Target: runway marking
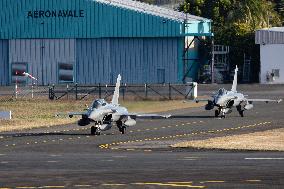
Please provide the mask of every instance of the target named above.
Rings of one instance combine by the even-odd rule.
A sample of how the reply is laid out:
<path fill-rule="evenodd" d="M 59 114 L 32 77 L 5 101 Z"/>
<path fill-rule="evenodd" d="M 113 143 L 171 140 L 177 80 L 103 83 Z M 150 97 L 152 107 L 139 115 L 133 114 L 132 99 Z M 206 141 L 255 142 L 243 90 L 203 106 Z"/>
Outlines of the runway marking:
<path fill-rule="evenodd" d="M 146 182 L 144 183 L 131 183 L 134 185 L 149 185 L 164 186 L 179 187 L 195 188 L 205 188 L 205 186 L 193 186 L 191 183 L 187 184 L 182 184 L 166 183 L 158 183 L 158 182 L 156 183 L 152 182 L 154 183 L 148 182 L 150 183 Z"/>
<path fill-rule="evenodd" d="M 247 182 L 261 182 L 261 180 L 244 180 Z"/>
<path fill-rule="evenodd" d="M 1 161 L 3 162 L 0 162 L 2 164 L 8 164 L 10 162 L 5 161 Z"/>
<path fill-rule="evenodd" d="M 142 139 L 137 141 L 136 140 L 130 141 L 129 140 L 128 143 L 140 142 L 145 141 L 154 141 L 171 138 L 171 139 L 181 137 L 185 137 L 194 135 L 205 134 L 209 134 L 235 130 L 238 130 L 251 127 L 264 126 L 268 126 L 266 125 L 273 123 L 271 122 L 264 122 L 260 123 L 256 123 L 252 125 L 248 125 L 235 128 L 228 128 L 215 130 L 203 131 L 197 131 L 190 133 L 179 134 L 170 136 L 166 136 L 158 137 L 151 138 L 147 140 L 146 139 Z M 103 144 L 98 146 L 100 147 L 98 148 L 104 149 L 108 149 L 113 148 L 114 144 Z M 117 142 L 116 145 L 122 144 L 126 144 L 127 142 L 121 142 Z M 61 141 L 57 139 L 58 140 L 52 140 L 48 142 L 54 142 L 59 141 L 57 142 Z M 197 121 L 191 123 L 204 123 L 204 121 L 195 122 Z M 76 140 L 76 138 L 71 138 L 70 136 L 69 140 Z M 13 145 L 5 145 L 3 146 L 9 147 Z M 25 134 L 28 135 L 32 135 L 30 132 L 29 134 Z M 27 145 L 31 144 L 28 141 Z M 78 139 L 81 139 L 81 137 L 78 137 Z M 36 144 L 39 142 L 35 141 Z M 49 141 L 44 140 L 47 142 Z M 181 126 L 180 124 L 179 126 Z M 133 130 L 132 132 L 134 132 Z M 32 141 L 31 143 L 33 143 Z M 116 149 L 115 147 L 114 149 Z M 155 131 L 155 128 L 154 129 Z"/>
<path fill-rule="evenodd" d="M 5 156 L 7 154 L 0 154 L 0 156 Z"/>
<path fill-rule="evenodd" d="M 127 158 L 127 156 L 111 156 L 114 158 Z"/>
<path fill-rule="evenodd" d="M 47 163 L 58 163 L 58 161 L 47 161 Z"/>
<path fill-rule="evenodd" d="M 57 154 L 52 154 L 48 156 L 55 157 L 59 157 L 63 155 Z"/>
<path fill-rule="evenodd" d="M 184 157 L 184 160 L 195 160 L 199 159 L 199 157 Z"/>
<path fill-rule="evenodd" d="M 26 186 L 19 186 L 15 188 L 20 189 L 34 189 L 38 187 Z"/>
<path fill-rule="evenodd" d="M 0 187 L 0 189 L 12 189 L 12 188 Z"/>
<path fill-rule="evenodd" d="M 76 187 L 91 187 L 93 185 L 73 185 Z"/>
<path fill-rule="evenodd" d="M 151 152 L 153 150 L 147 149 L 149 150 L 144 150 L 144 152 Z"/>
<path fill-rule="evenodd" d="M 40 188 L 65 188 L 65 186 L 40 186 L 42 187 L 37 187 Z"/>
<path fill-rule="evenodd" d="M 127 184 L 102 184 L 102 186 L 125 186 Z"/>
<path fill-rule="evenodd" d="M 161 140 L 167 138 L 171 138 L 186 137 L 194 135 L 204 134 L 208 134 L 224 132 L 228 131 L 246 129 L 244 128 L 250 127 L 267 126 L 268 126 L 273 122 L 263 122 L 259 123 L 256 123 L 252 125 L 248 125 L 230 128 L 219 129 L 215 130 L 202 131 L 198 131 L 190 133 L 179 134 L 167 136 L 159 137 L 149 138 L 138 140 L 134 140 L 125 142 L 121 141 L 122 142 L 117 142 L 116 145 L 129 143 L 133 143 L 143 141 L 156 141 Z M 98 146 L 100 147 L 98 148 L 104 149 L 108 149 L 115 145 L 111 144 L 102 144 Z M 194 122 L 192 123 L 196 123 L 198 122 Z"/>
<path fill-rule="evenodd" d="M 180 161 L 196 161 L 198 159 L 177 159 Z"/>
<path fill-rule="evenodd" d="M 212 180 L 213 181 L 203 181 L 199 183 L 225 183 L 225 181 L 221 180 L 217 181 L 216 179 L 216 181 Z"/>
<path fill-rule="evenodd" d="M 100 160 L 103 162 L 113 162 L 115 160 L 110 160 L 112 159 L 108 160 Z"/>
<path fill-rule="evenodd" d="M 18 134 L 14 135 L 6 137 L 6 138 L 10 138 L 22 136 L 36 136 L 41 134 L 43 133 L 27 133 L 25 134 L 20 135 Z M 65 130 L 66 132 L 69 131 L 73 131 L 86 130 L 89 128 L 80 128 L 82 129 L 77 129 Z M 60 130 L 54 130 L 56 131 L 44 132 L 45 133 L 60 133 L 64 131 Z M 139 132 L 146 131 L 151 131 L 151 129 L 148 128 L 144 130 L 138 129 L 140 130 L 136 130 Z M 180 125 L 176 125 L 176 127 L 183 126 L 186 124 L 182 124 Z M 40 143 L 37 141 L 35 141 L 31 143 L 37 144 Z M 152 130 L 158 130 L 160 128 L 152 128 Z M 72 140 L 76 139 L 70 137 L 67 139 Z M 43 141 L 42 142 L 42 143 L 46 143 L 49 141 L 45 140 Z M 166 128 L 170 128 L 173 126 L 166 126 L 168 127 L 163 127 Z M 56 142 L 56 140 L 52 140 L 49 142 Z M 136 132 L 131 130 L 132 131 L 128 131 L 131 133 Z M 199 121 L 199 124 L 200 123 L 204 123 L 203 121 Z M 30 145 L 30 142 L 25 143 L 28 145 Z M 58 141 L 63 141 L 63 139 L 59 139 Z M 198 123 L 198 122 L 192 122 L 193 124 Z M 91 136 L 86 136 L 86 138 L 88 138 Z M 76 137 L 79 139 L 81 139 L 81 137 Z M 13 146 L 16 146 L 16 144 L 13 144 Z M 6 145 L 6 147 L 9 147 L 9 145 Z M 141 142 L 144 140 L 140 140 Z M 163 137 L 166 138 L 168 137 Z M 113 132 L 112 134 L 114 134 Z M 104 135 L 106 135 L 105 133 Z"/>
<path fill-rule="evenodd" d="M 191 182 L 168 182 L 166 183 L 173 184 L 192 184 L 194 182 L 189 181 Z"/>
<path fill-rule="evenodd" d="M 284 158 L 280 157 L 281 158 L 245 158 L 245 160 L 284 160 Z"/>

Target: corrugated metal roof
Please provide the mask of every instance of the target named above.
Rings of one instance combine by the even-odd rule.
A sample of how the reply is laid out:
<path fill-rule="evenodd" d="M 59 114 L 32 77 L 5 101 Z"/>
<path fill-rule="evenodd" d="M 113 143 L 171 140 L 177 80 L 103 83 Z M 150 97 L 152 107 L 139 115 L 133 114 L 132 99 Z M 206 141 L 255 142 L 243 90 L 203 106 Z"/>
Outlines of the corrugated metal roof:
<path fill-rule="evenodd" d="M 176 11 L 166 8 L 148 4 L 137 1 L 129 0 L 95 0 L 95 1 L 107 4 L 111 4 L 111 5 L 125 8 L 130 9 L 141 12 L 171 19 L 177 20 L 183 22 L 186 20 L 187 22 L 196 21 L 202 21 L 211 22 L 211 20 L 205 18 L 192 15 L 181 12 Z"/>
<path fill-rule="evenodd" d="M 258 44 L 264 45 L 267 44 L 284 44 L 284 27 L 274 27 L 272 28 L 267 28 L 261 29 L 256 31 L 255 38 L 255 43 Z"/>
<path fill-rule="evenodd" d="M 258 30 L 265 31 L 273 31 L 280 32 L 284 32 L 284 27 L 273 27 L 271 28 L 266 28 L 260 29 Z"/>

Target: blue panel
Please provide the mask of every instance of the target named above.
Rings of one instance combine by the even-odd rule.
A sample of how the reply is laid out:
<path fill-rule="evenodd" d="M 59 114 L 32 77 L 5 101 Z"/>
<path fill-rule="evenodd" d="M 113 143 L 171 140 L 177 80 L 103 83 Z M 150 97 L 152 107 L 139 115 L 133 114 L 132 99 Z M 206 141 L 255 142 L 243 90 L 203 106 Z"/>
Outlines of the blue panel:
<path fill-rule="evenodd" d="M 75 65 L 75 39 L 18 39 L 14 40 L 9 40 L 9 64 L 12 64 L 14 62 L 24 62 L 28 63 L 28 69 L 30 73 L 38 79 L 38 84 L 41 85 L 54 84 L 58 83 L 58 63 L 72 63 Z"/>
<path fill-rule="evenodd" d="M 77 39 L 77 43 L 76 47 L 77 51 L 77 82 L 80 84 L 91 84 L 100 83 L 104 84 L 115 83 L 118 74 L 122 74 L 122 82 L 129 84 L 158 83 L 158 69 L 165 69 L 166 74 L 165 78 L 165 82 L 178 83 L 178 74 L 177 76 L 179 58 L 178 47 L 179 43 L 177 38 L 105 38 L 103 39 Z"/>
<path fill-rule="evenodd" d="M 77 70 L 77 83 L 82 84 L 94 84 L 96 83 L 109 84 L 110 80 L 110 72 L 111 72 L 109 64 L 109 39 L 105 38 L 103 39 L 78 39 L 76 43 L 76 47 L 77 51 L 76 53 L 77 59 L 76 58 Z"/>
<path fill-rule="evenodd" d="M 178 21 L 149 14 L 145 12 L 140 12 L 133 10 L 100 3 L 96 1 L 86 0 L 0 0 L 0 38 L 4 39 L 27 38 L 89 38 L 112 37 L 155 37 L 153 36 L 165 37 L 169 36 L 172 37 L 184 35 L 180 30 L 183 23 Z"/>
<path fill-rule="evenodd" d="M 186 23 L 185 26 L 185 34 L 183 35 L 190 36 L 212 36 L 213 34 L 211 32 L 211 22 L 189 22 L 191 23 Z"/>
<path fill-rule="evenodd" d="M 6 40 L 0 40 L 0 85 L 8 85 L 9 72 L 8 59 L 8 41 Z"/>

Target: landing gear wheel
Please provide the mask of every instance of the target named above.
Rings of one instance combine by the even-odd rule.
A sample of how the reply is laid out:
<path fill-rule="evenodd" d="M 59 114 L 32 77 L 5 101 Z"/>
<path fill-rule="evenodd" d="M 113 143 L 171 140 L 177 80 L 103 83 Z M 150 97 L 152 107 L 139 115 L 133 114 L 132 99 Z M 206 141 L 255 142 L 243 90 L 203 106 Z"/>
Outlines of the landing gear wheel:
<path fill-rule="evenodd" d="M 100 134 L 100 132 L 94 132 L 96 133 L 94 134 L 99 136 Z"/>
<path fill-rule="evenodd" d="M 93 126 L 91 128 L 91 135 L 96 135 L 97 131 L 97 127 Z"/>
<path fill-rule="evenodd" d="M 124 126 L 122 126 L 120 130 L 121 134 L 125 134 L 126 130 L 126 127 Z"/>
<path fill-rule="evenodd" d="M 215 117 L 218 117 L 220 113 L 220 111 L 219 110 L 215 110 Z"/>
<path fill-rule="evenodd" d="M 239 112 L 240 116 L 243 117 L 244 117 L 244 111 L 242 110 L 240 111 Z"/>
<path fill-rule="evenodd" d="M 226 117 L 225 114 L 222 114 L 221 117 L 222 118 L 224 119 Z"/>

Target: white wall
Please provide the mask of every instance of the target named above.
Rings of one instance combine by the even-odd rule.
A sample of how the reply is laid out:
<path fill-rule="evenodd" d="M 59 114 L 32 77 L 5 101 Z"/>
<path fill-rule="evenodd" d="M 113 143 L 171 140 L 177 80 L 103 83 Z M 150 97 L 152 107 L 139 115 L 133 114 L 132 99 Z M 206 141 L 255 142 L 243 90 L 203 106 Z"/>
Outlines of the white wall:
<path fill-rule="evenodd" d="M 284 44 L 269 44 L 265 45 L 260 45 L 260 52 L 261 66 L 260 71 L 261 69 L 260 77 L 260 81 L 262 84 L 271 83 L 284 83 Z M 268 82 L 267 79 L 267 72 L 271 73 L 272 71 L 272 69 L 280 69 L 280 76 L 279 78 L 275 78 L 275 81 L 271 82 Z"/>

